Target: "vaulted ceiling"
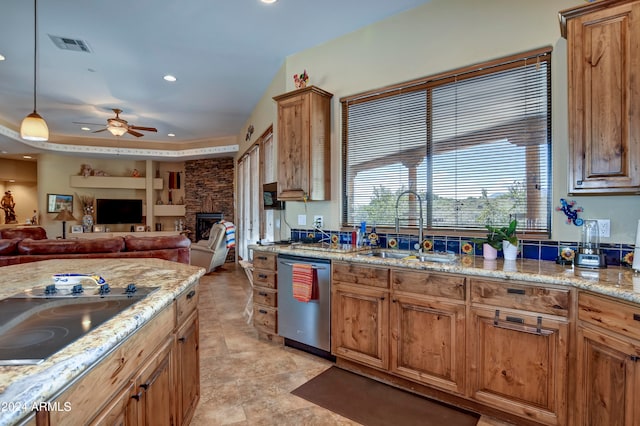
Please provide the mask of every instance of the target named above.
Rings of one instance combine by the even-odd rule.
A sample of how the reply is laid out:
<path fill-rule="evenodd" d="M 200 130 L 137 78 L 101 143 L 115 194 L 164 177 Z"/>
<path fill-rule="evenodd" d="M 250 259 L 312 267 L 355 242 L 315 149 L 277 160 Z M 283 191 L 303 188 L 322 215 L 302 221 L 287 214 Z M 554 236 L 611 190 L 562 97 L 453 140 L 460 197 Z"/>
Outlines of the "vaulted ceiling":
<path fill-rule="evenodd" d="M 92 145 L 111 147 L 118 143 L 118 138 L 107 131 L 92 133 L 105 127 L 107 119 L 114 116 L 112 108 L 122 108 L 121 117 L 133 125 L 157 128 L 157 133 L 147 132 L 140 138 L 125 134 L 122 138 L 141 146 L 146 142 L 170 146 L 236 136 L 288 55 L 310 48 L 429 1 L 421 0 L 282 0 L 267 5 L 258 0 L 120 0 L 98 1 L 74 0 L 39 0 L 38 8 L 37 110 L 48 122 L 51 143 L 82 139 Z M 3 0 L 0 4 L 0 53 L 6 60 L 0 60 L 0 156 L 40 151 L 37 145 L 25 145 L 18 139 L 21 120 L 33 110 L 34 3 L 28 0 Z M 167 82 L 162 77 L 167 74 L 175 75 L 177 82 Z M 87 50 L 78 49 L 78 40 Z M 73 122 L 95 123 L 83 126 Z"/>

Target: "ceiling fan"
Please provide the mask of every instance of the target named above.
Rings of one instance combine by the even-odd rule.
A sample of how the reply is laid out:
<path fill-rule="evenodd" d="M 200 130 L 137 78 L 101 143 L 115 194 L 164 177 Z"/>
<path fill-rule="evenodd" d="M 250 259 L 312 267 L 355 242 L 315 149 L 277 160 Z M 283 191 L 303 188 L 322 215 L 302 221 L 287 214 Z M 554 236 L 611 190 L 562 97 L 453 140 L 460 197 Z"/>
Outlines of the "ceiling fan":
<path fill-rule="evenodd" d="M 144 135 L 137 130 L 144 131 L 157 132 L 157 129 L 152 127 L 144 127 L 131 125 L 125 120 L 119 117 L 119 113 L 123 113 L 121 109 L 114 108 L 112 109 L 116 115 L 114 117 L 107 119 L 107 124 L 105 128 L 91 132 L 94 133 L 108 131 L 115 136 L 121 136 L 127 133 L 137 137 L 141 137 Z M 91 123 L 73 122 L 75 124 L 100 125 L 100 124 Z"/>

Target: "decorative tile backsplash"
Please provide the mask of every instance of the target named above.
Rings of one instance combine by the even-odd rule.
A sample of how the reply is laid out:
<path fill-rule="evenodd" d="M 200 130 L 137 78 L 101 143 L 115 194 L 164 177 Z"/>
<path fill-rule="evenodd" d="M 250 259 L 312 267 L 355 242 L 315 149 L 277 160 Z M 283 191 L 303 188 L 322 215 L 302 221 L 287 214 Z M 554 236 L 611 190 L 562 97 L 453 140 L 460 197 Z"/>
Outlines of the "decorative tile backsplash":
<path fill-rule="evenodd" d="M 566 249 L 577 251 L 579 243 L 575 242 L 544 240 L 520 240 L 520 251 L 517 257 L 529 259 L 555 261 L 562 252 L 569 253 Z M 434 252 L 451 252 L 457 254 L 463 254 L 463 248 L 472 247 L 473 252 L 468 254 L 482 255 L 482 246 L 474 243 L 471 237 L 425 235 L 424 238 L 432 242 Z M 310 230 L 302 229 L 292 229 L 291 234 L 292 241 L 299 241 L 316 242 L 327 239 L 327 233 L 334 241 L 337 237 L 340 244 L 351 244 L 351 232 L 343 231 L 334 231 L 324 230 L 325 235 L 321 235 Z M 606 258 L 607 265 L 630 265 L 630 258 L 633 254 L 634 246 L 626 244 L 608 244 L 602 243 L 601 248 Z M 394 234 L 382 234 L 378 234 L 379 247 L 384 248 L 395 247 L 404 250 L 413 249 L 418 242 L 418 237 L 414 235 Z M 501 249 L 497 255 L 502 256 Z"/>

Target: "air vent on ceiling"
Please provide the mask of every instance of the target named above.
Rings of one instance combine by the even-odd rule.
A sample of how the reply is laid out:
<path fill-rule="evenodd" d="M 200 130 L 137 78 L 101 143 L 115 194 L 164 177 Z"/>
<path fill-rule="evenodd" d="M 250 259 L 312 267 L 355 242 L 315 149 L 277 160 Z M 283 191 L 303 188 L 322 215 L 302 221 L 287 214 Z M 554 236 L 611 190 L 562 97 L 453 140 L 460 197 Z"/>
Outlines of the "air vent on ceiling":
<path fill-rule="evenodd" d="M 91 53 L 91 50 L 86 42 L 82 40 L 78 39 L 74 39 L 66 37 L 55 36 L 49 34 L 49 36 L 56 46 L 61 49 L 65 50 L 69 50 L 83 52 Z"/>

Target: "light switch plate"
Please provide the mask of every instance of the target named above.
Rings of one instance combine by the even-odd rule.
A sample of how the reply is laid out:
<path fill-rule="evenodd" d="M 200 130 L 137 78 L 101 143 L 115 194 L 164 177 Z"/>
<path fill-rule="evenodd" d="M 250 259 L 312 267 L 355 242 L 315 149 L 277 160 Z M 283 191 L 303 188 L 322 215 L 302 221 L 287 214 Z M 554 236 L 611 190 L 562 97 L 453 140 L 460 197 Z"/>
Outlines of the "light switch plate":
<path fill-rule="evenodd" d="M 306 225 L 306 215 L 298 215 L 298 225 Z"/>

